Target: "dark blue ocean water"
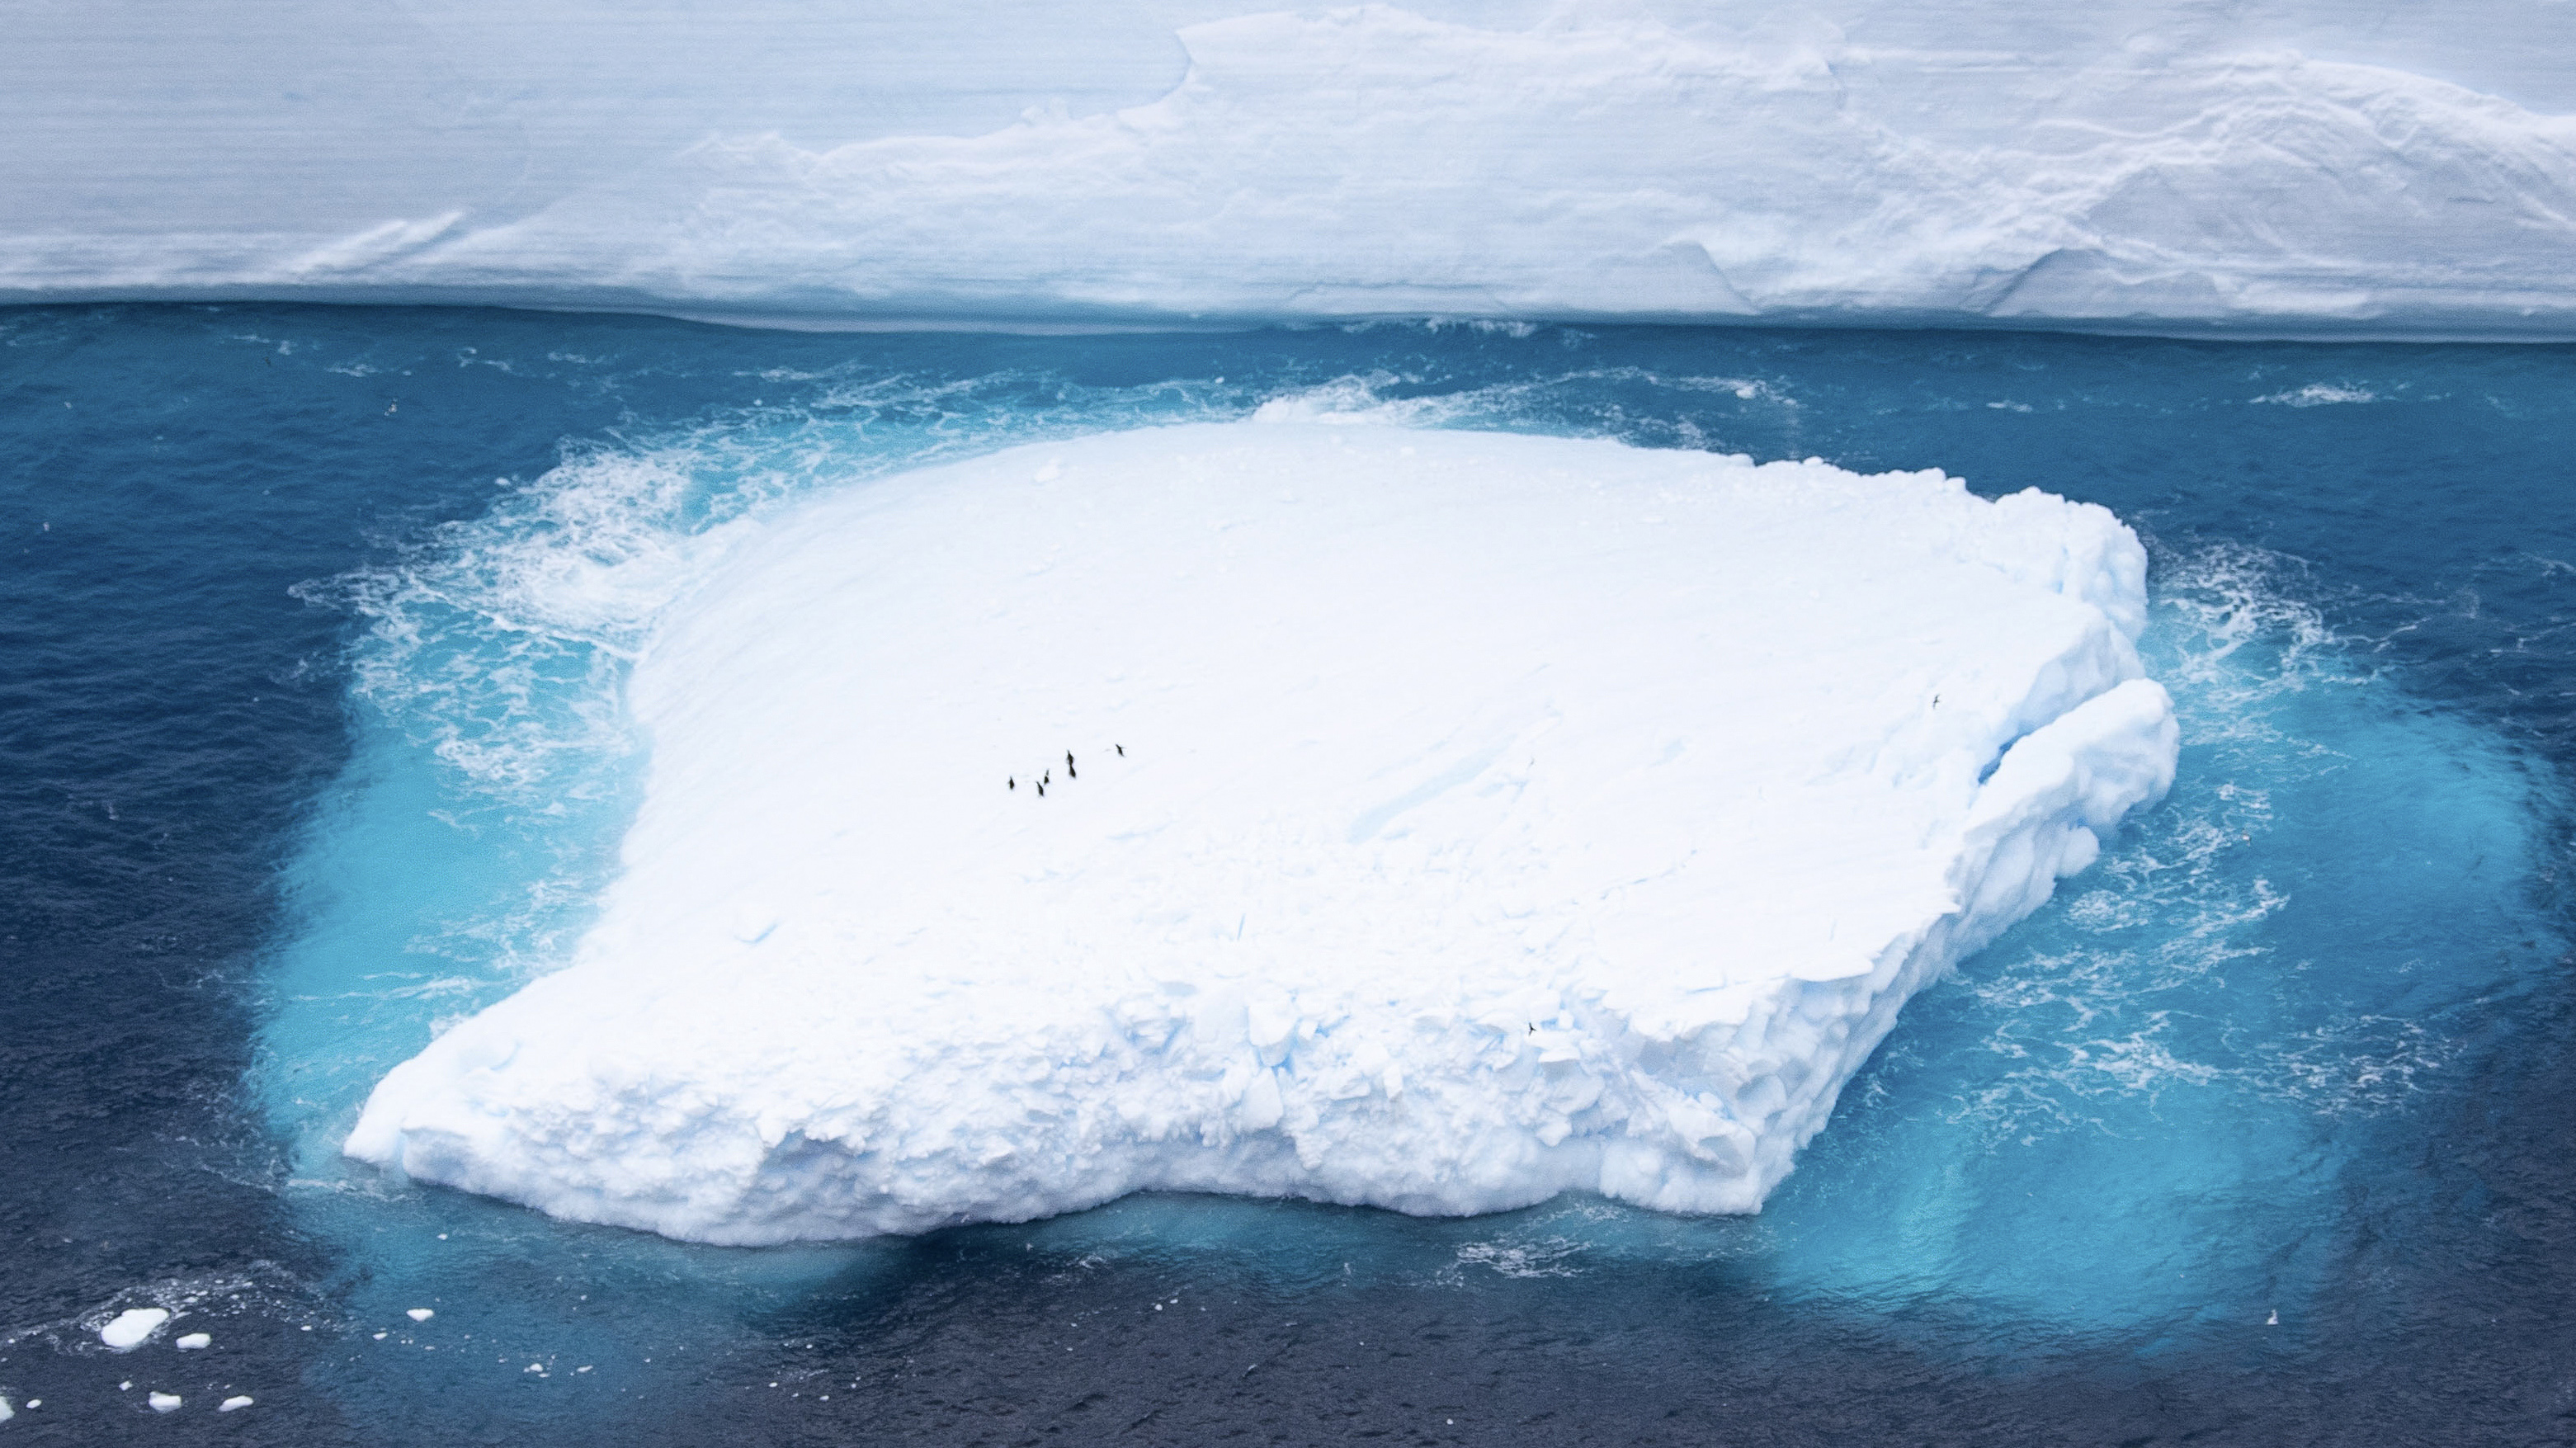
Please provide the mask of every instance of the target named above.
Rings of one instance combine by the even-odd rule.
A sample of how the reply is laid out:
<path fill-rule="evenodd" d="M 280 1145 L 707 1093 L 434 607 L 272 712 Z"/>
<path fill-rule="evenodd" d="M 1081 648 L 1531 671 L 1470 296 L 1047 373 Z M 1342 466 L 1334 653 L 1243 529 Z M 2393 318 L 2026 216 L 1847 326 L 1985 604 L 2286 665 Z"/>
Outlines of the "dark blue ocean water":
<path fill-rule="evenodd" d="M 158 307 L 0 311 L 0 1398 L 0 1443 L 2230 1443 L 2552 1443 L 2576 1440 L 2576 1061 L 2567 778 L 2576 765 L 2576 349 L 2213 344 L 2010 335 L 1395 327 L 1205 336 L 1047 338 L 758 334 L 650 320 L 465 311 Z M 919 461 L 1107 427 L 1243 415 L 1265 405 L 1956 473 L 1987 494 L 2036 485 L 2114 507 L 2157 556 L 2150 664 L 2183 705 L 2182 783 L 2049 907 L 1916 1003 L 1759 1218 L 1683 1221 L 1577 1199 L 1501 1217 L 1440 1222 L 1295 1204 L 1152 1197 L 1045 1223 L 786 1252 L 692 1248 L 378 1180 L 334 1152 L 366 1088 L 441 1023 L 505 993 L 563 947 L 610 859 L 640 761 L 615 709 L 620 669 L 710 525 Z M 154 1344 L 114 1355 L 95 1332 L 116 1309 L 159 1304 L 181 1315 Z"/>

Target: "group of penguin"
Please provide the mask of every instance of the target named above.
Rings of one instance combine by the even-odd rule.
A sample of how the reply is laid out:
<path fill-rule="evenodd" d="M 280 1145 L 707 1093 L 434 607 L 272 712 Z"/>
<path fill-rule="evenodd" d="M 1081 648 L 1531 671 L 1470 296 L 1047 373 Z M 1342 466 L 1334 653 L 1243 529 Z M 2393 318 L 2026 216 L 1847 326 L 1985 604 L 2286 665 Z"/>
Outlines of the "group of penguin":
<path fill-rule="evenodd" d="M 1045 797 L 1048 784 L 1052 782 L 1052 771 L 1050 766 L 1033 784 L 1038 797 Z M 1065 765 L 1068 779 L 1078 778 L 1075 754 L 1068 750 L 1065 755 Z M 1006 780 L 1006 789 L 1015 791 L 1017 786 L 1016 776 L 1008 776 Z M 1114 744 L 1113 748 L 1120 757 L 1126 756 L 1123 744 Z"/>

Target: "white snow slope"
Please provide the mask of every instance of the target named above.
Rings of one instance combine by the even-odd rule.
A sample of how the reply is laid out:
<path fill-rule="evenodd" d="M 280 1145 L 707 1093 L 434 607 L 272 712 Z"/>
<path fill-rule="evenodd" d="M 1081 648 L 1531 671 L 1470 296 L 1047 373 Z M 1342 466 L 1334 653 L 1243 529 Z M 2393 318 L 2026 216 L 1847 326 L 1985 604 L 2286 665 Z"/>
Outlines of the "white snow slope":
<path fill-rule="evenodd" d="M 560 1215 L 733 1244 L 832 1238 L 1064 1212 L 1145 1188 L 1287 1195 L 1437 1214 L 1516 1208 L 1573 1189 L 1687 1213 L 1754 1211 L 1913 991 L 2045 900 L 2127 812 L 2170 784 L 2178 736 L 2163 688 L 2140 677 L 2144 553 L 2110 513 L 2032 490 L 1989 503 L 1937 473 L 1878 475 L 1591 441 L 1260 421 L 1097 436 L 863 484 L 769 522 L 678 604 L 630 677 L 630 707 L 652 741 L 645 795 L 599 918 L 569 965 L 449 1031 L 379 1084 L 346 1146 L 353 1156 Z"/>
<path fill-rule="evenodd" d="M 832 4 L 450 0 L 358 7 L 291 0 L 246 11 L 158 0 L 39 4 L 16 11 L 1 55 L 0 299 L 259 296 L 615 307 L 806 324 L 1153 325 L 1390 316 L 1965 323 L 2276 333 L 2576 337 L 2576 4 L 2473 0 L 2444 5 L 2146 0 L 2079 7 L 1851 0 L 1795 6 L 1472 3 L 1244 15 L 1217 0 Z"/>

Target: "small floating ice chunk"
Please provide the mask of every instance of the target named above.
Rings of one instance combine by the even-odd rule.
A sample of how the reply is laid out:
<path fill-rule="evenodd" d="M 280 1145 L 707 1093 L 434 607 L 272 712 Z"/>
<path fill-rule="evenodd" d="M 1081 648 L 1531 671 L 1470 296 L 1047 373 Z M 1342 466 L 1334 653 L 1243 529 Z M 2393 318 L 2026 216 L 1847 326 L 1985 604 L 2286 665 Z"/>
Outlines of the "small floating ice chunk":
<path fill-rule="evenodd" d="M 5 1422 L 14 1418 L 15 1412 L 9 1400 L 4 1396 L 0 1396 L 0 1422 Z"/>
<path fill-rule="evenodd" d="M 171 1316 L 168 1310 L 156 1307 L 130 1309 L 121 1313 L 100 1330 L 101 1341 L 115 1351 L 128 1351 L 148 1340 Z"/>
<path fill-rule="evenodd" d="M 435 1314 L 434 1309 L 424 1308 L 407 1309 L 406 1315 L 415 1322 L 425 1322 L 431 1319 Z"/>
<path fill-rule="evenodd" d="M 231 1412 L 254 1405 L 254 1399 L 248 1395 L 236 1395 L 223 1400 L 218 1406 L 218 1412 Z"/>
<path fill-rule="evenodd" d="M 175 1340 L 175 1347 L 181 1351 L 199 1350 L 211 1348 L 211 1337 L 209 1333 L 197 1332 L 181 1336 Z"/>
<path fill-rule="evenodd" d="M 183 1404 L 183 1399 L 180 1395 L 153 1391 L 148 1394 L 148 1404 L 155 1413 L 168 1413 L 178 1410 Z"/>

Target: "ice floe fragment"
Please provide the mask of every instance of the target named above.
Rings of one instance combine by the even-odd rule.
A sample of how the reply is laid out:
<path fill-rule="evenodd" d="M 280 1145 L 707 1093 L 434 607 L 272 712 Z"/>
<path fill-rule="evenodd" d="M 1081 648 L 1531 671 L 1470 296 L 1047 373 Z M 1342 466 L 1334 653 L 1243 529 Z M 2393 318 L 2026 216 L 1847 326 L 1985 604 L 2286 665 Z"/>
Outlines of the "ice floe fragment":
<path fill-rule="evenodd" d="M 166 1308 L 149 1307 L 129 1309 L 121 1313 L 100 1329 L 100 1338 L 105 1345 L 120 1352 L 130 1350 L 144 1343 L 172 1316 Z"/>

